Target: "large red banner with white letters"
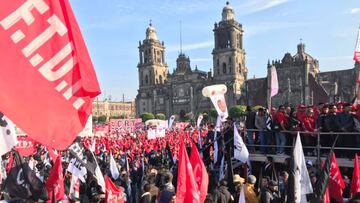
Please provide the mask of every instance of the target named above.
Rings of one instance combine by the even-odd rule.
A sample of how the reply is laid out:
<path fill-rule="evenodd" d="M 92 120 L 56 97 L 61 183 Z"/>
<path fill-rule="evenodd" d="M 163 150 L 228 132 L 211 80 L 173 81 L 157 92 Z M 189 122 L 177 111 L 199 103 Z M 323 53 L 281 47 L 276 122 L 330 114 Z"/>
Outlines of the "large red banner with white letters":
<path fill-rule="evenodd" d="M 101 92 L 94 69 L 78 26 L 68 0 L 12 0 L 1 3 L 0 10 L 0 109 L 32 138 L 41 143 L 59 150 L 66 149 L 83 128 L 92 109 L 93 98 Z"/>

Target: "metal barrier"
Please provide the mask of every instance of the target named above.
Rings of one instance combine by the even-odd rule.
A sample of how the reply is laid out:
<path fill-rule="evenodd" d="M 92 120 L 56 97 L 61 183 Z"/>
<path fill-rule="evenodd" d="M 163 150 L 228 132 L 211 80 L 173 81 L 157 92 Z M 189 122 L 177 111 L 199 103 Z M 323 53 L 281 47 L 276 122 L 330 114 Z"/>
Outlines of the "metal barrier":
<path fill-rule="evenodd" d="M 302 134 L 311 135 L 315 135 L 316 141 L 316 145 L 314 146 L 303 146 L 304 149 L 311 149 L 316 150 L 316 159 L 320 164 L 321 156 L 321 152 L 323 152 L 323 150 L 329 150 L 332 148 L 329 146 L 321 146 L 321 140 L 320 136 L 323 135 L 332 135 L 334 136 L 339 135 L 340 138 L 342 134 L 343 135 L 352 135 L 359 136 L 360 132 L 318 132 L 296 131 L 265 131 L 267 132 L 275 134 L 277 132 L 281 132 L 286 134 L 290 134 L 295 138 L 297 134 L 304 135 Z M 356 147 L 336 147 L 336 144 L 334 148 L 335 151 L 339 150 L 352 151 L 360 153 L 360 145 Z M 244 139 L 244 143 L 245 142 L 247 147 L 262 147 L 275 148 L 279 146 L 277 145 L 270 145 L 248 144 L 246 139 Z M 256 132 L 261 132 L 261 130 L 255 129 L 245 129 L 240 131 L 244 133 L 244 138 L 246 137 L 247 131 Z M 295 139 L 294 138 L 292 145 L 291 146 L 287 145 L 283 146 L 285 148 L 293 148 L 295 143 Z M 354 157 L 351 157 L 352 161 Z M 347 166 L 350 164 L 344 164 Z M 342 154 L 338 154 L 336 155 L 340 155 Z M 268 154 L 271 155 L 273 154 Z M 347 159 L 349 158 L 344 158 Z"/>

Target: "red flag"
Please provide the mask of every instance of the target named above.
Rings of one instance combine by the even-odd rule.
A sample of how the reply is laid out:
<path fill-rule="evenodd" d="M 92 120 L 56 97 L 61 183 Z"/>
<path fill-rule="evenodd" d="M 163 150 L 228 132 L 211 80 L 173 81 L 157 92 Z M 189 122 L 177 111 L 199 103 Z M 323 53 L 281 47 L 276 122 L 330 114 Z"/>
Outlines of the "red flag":
<path fill-rule="evenodd" d="M 329 190 L 327 187 L 323 201 L 323 203 L 330 203 Z"/>
<path fill-rule="evenodd" d="M 63 172 L 61 160 L 61 156 L 58 156 L 47 180 L 45 184 L 45 186 L 47 190 L 49 195 L 47 196 L 52 197 L 53 194 L 51 193 L 55 192 L 56 201 L 57 200 L 62 200 L 64 197 L 64 185 Z M 51 200 L 47 201 L 50 202 L 51 202 Z"/>
<path fill-rule="evenodd" d="M 334 199 L 339 202 L 343 202 L 342 191 L 345 187 L 338 165 L 335 155 L 335 153 L 333 153 L 331 166 L 330 167 L 330 176 L 328 188 L 329 190 L 330 197 Z"/>
<path fill-rule="evenodd" d="M 106 192 L 105 203 L 124 203 L 124 199 L 123 192 L 121 188 L 117 188 L 116 186 L 107 175 L 105 178 L 106 188 Z"/>
<path fill-rule="evenodd" d="M 194 175 L 192 167 L 188 157 L 184 143 L 182 143 L 180 147 L 179 153 L 178 170 L 177 184 L 176 203 L 186 203 L 190 202 L 195 203 L 199 203 L 200 201 L 200 192 L 197 185 Z"/>
<path fill-rule="evenodd" d="M 36 151 L 36 144 L 31 138 L 27 137 L 18 136 L 18 142 L 16 146 L 15 145 L 15 150 L 18 151 L 21 156 L 29 156 L 35 153 Z"/>
<path fill-rule="evenodd" d="M 205 199 L 208 192 L 209 177 L 205 166 L 200 156 L 196 146 L 193 142 L 192 144 L 192 148 L 190 158 L 190 162 L 193 168 L 193 172 L 194 174 L 195 180 L 200 191 L 200 202 L 204 202 Z"/>
<path fill-rule="evenodd" d="M 0 87 L 0 109 L 33 139 L 45 145 L 61 150 L 65 150 L 84 127 L 92 109 L 92 102 L 94 98 L 100 91 L 95 72 L 80 31 L 68 0 L 12 0 L 0 7 Z"/>
<path fill-rule="evenodd" d="M 358 157 L 357 153 L 355 153 L 354 166 L 353 174 L 352 177 L 350 193 L 351 195 L 352 196 L 359 192 L 360 192 L 360 170 L 358 161 Z"/>

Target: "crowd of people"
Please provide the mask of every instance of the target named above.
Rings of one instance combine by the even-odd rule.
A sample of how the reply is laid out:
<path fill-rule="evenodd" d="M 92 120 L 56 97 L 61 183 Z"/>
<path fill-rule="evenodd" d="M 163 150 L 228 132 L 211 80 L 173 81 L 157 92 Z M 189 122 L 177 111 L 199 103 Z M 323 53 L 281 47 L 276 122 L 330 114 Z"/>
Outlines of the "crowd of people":
<path fill-rule="evenodd" d="M 317 145 L 317 136 L 320 135 L 320 143 L 321 147 L 331 147 L 335 140 L 336 135 L 340 134 L 335 147 L 350 148 L 341 150 L 339 155 L 352 157 L 355 151 L 350 149 L 360 146 L 360 106 L 347 103 L 328 104 L 320 103 L 316 106 L 311 106 L 299 105 L 298 108 L 282 105 L 277 108 L 272 107 L 269 112 L 264 108 L 259 108 L 256 112 L 249 107 L 247 108 L 245 122 L 247 143 L 252 145 L 258 141 L 261 146 L 259 149 L 261 153 L 266 154 L 272 153 L 271 148 L 265 146 L 270 145 L 276 145 L 276 151 L 273 153 L 284 154 L 290 150 L 285 151 L 285 146 L 292 146 L 294 138 L 295 132 L 300 131 L 303 145 L 310 148 L 306 149 L 307 155 L 314 155 L 318 152 L 314 150 Z M 255 147 L 250 147 L 251 152 L 255 150 Z"/>
<path fill-rule="evenodd" d="M 272 156 L 267 156 L 267 161 L 263 163 L 249 162 L 233 169 L 233 173 L 231 179 L 227 172 L 225 177 L 220 176 L 222 157 L 233 156 L 233 119 L 228 119 L 220 128 L 214 123 L 203 124 L 201 128 L 197 128 L 195 124 L 182 129 L 168 129 L 165 137 L 148 140 L 145 128 L 121 134 L 111 134 L 101 137 L 86 137 L 78 140 L 85 150 L 93 152 L 103 175 L 109 177 L 117 187 L 122 188 L 124 201 L 128 203 L 165 203 L 176 202 L 177 170 L 177 159 L 181 141 L 189 145 L 196 142 L 209 175 L 208 195 L 205 200 L 206 203 L 224 203 L 239 202 L 240 193 L 243 188 L 246 201 L 250 203 L 273 203 L 292 202 L 288 197 L 289 193 L 288 182 L 290 171 L 290 158 L 285 159 L 285 163 L 274 163 Z M 286 152 L 284 148 L 286 142 L 292 142 L 293 134 L 289 131 L 303 131 L 302 138 L 303 145 L 314 146 L 316 141 L 313 132 L 356 132 L 358 127 L 355 119 L 359 119 L 360 111 L 347 104 L 338 105 L 321 104 L 311 107 L 299 106 L 296 110 L 282 105 L 277 109 L 272 108 L 268 114 L 265 108 L 260 108 L 255 111 L 250 108 L 247 109 L 244 122 L 244 129 L 239 128 L 240 132 L 247 144 L 250 153 L 255 152 L 258 146 L 252 146 L 258 141 L 261 145 L 258 149 L 263 153 L 268 155 L 272 152 L 282 154 Z M 90 175 L 85 176 L 85 182 L 79 181 L 79 192 L 74 195 L 71 187 L 70 189 L 73 174 L 68 170 L 72 155 L 69 150 L 61 152 L 65 194 L 63 202 L 104 202 L 105 194 Z M 46 182 L 54 162 L 51 158 L 50 150 L 38 143 L 36 152 L 32 155 L 24 158 L 42 182 Z M 308 171 L 314 188 L 319 176 L 320 165 L 307 161 Z M 342 175 L 345 185 L 343 192 L 343 198 L 350 198 L 350 180 L 351 170 L 343 168 Z M 342 134 L 339 142 L 349 147 L 356 146 L 354 140 L 349 137 L 354 136 L 358 142 L 358 137 L 352 134 L 346 135 Z M 12 163 L 11 158 L 14 151 L 2 156 L 1 164 L 6 170 L 8 175 Z M 1 199 L 11 202 L 15 198 L 8 193 L 4 186 L 6 182 L 3 175 L 1 191 Z M 120 172 L 119 177 L 113 178 L 110 168 L 111 157 L 113 157 Z M 321 138 L 323 146 L 331 146 L 333 140 Z M 351 202 L 360 202 L 360 195 L 352 195 Z M 215 141 L 218 145 L 218 152 L 214 148 Z M 274 142 L 276 147 L 266 147 Z M 217 153 L 217 160 L 214 160 L 214 153 Z M 311 193 L 307 200 L 313 199 Z M 189 155 L 192 149 L 188 147 Z M 347 139 L 352 139 L 349 143 Z M 23 202 L 32 202 L 28 200 Z"/>

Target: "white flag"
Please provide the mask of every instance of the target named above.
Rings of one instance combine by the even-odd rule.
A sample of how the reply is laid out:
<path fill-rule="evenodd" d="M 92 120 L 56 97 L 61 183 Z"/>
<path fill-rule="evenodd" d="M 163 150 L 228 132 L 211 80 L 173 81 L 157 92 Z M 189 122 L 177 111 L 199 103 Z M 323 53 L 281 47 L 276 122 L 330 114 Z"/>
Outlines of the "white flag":
<path fill-rule="evenodd" d="M 84 183 L 85 183 L 85 175 L 87 174 L 87 170 L 86 169 L 76 158 L 72 158 L 68 166 L 67 171 L 68 171 L 73 174 L 72 175 L 77 177 L 78 178 Z"/>
<path fill-rule="evenodd" d="M 15 146 L 16 146 L 18 140 L 16 135 L 15 128 L 14 124 L 2 113 L 0 111 L 0 128 L 1 126 L 0 133 L 0 156 L 1 156 L 10 151 Z"/>
<path fill-rule="evenodd" d="M 172 115 L 169 119 L 168 124 L 168 128 L 171 129 L 172 129 L 173 123 L 175 120 L 175 115 Z"/>
<path fill-rule="evenodd" d="M 248 163 L 247 162 L 249 156 L 249 153 L 247 148 L 238 132 L 238 130 L 234 122 L 234 158 L 239 160 L 240 161 L 244 163 Z"/>
<path fill-rule="evenodd" d="M 120 174 L 119 175 L 119 171 L 116 163 L 112 155 L 112 153 L 110 153 L 110 171 L 113 179 L 116 180 L 117 180 Z"/>
<path fill-rule="evenodd" d="M 93 153 L 95 153 L 96 149 L 96 140 L 94 137 L 92 143 L 90 147 L 90 151 Z"/>
<path fill-rule="evenodd" d="M 79 180 L 76 176 L 72 176 L 71 179 L 70 189 L 69 193 L 69 197 L 71 200 L 75 200 L 79 198 L 80 197 L 79 194 L 80 184 L 78 180 Z"/>
<path fill-rule="evenodd" d="M 199 130 L 201 122 L 203 120 L 203 116 L 204 115 L 200 114 L 197 120 L 197 127 Z"/>
<path fill-rule="evenodd" d="M 244 185 L 243 187 L 242 185 L 241 190 L 238 203 L 246 203 L 246 201 L 244 191 Z"/>
<path fill-rule="evenodd" d="M 273 65 L 271 68 L 271 94 L 270 96 L 272 97 L 278 94 L 279 87 L 277 73 L 275 66 Z"/>
<path fill-rule="evenodd" d="M 306 194 L 310 194 L 313 193 L 313 189 L 311 183 L 306 164 L 299 132 L 298 132 L 295 145 L 293 154 L 294 156 L 294 164 L 295 176 L 294 180 L 295 184 L 294 186 L 295 200 L 296 203 L 303 202 L 307 202 L 306 195 Z"/>

